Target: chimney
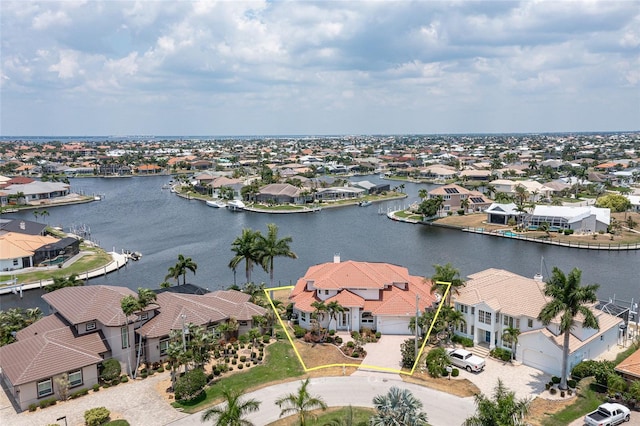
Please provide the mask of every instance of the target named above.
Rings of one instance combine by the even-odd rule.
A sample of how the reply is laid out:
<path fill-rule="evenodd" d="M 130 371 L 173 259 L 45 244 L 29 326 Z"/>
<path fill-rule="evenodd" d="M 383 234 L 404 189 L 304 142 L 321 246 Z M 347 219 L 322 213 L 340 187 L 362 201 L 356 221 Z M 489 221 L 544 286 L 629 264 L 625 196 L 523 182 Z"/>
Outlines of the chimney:
<path fill-rule="evenodd" d="M 334 263 L 340 263 L 340 253 L 334 253 L 333 262 Z"/>
<path fill-rule="evenodd" d="M 543 282 L 543 278 L 542 274 L 538 273 L 536 274 L 535 274 L 533 279 L 538 282 Z"/>

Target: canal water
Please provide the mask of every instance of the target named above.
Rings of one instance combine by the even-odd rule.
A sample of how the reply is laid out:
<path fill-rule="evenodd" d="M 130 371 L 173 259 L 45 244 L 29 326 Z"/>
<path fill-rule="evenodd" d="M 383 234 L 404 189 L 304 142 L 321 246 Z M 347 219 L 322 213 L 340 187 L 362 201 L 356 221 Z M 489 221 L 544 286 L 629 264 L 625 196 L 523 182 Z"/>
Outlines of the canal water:
<path fill-rule="evenodd" d="M 555 265 L 567 272 L 576 267 L 582 270 L 582 284 L 600 283 L 599 296 L 603 299 L 631 300 L 640 298 L 640 251 L 613 252 L 580 250 L 479 235 L 443 228 L 392 221 L 383 214 L 388 209 L 399 209 L 418 199 L 418 190 L 433 187 L 426 184 L 404 183 L 407 199 L 360 207 L 355 206 L 327 209 L 316 213 L 294 214 L 266 214 L 230 211 L 208 207 L 204 202 L 180 198 L 161 187 L 171 179 L 166 176 L 150 177 L 72 179 L 72 191 L 103 195 L 103 200 L 85 204 L 48 208 L 49 215 L 37 219 L 65 229 L 83 229 L 106 250 L 129 250 L 142 252 L 143 257 L 117 272 L 90 280 L 89 284 L 121 285 L 135 290 L 140 287 L 157 288 L 163 282 L 169 267 L 175 264 L 180 253 L 197 263 L 197 274 L 187 273 L 187 281 L 211 290 L 225 288 L 236 282 L 239 286 L 245 283 L 244 262 L 240 264 L 235 275 L 228 265 L 233 255 L 231 244 L 245 227 L 266 232 L 268 223 L 275 223 L 279 228 L 279 237 L 292 236 L 290 248 L 298 255 L 297 259 L 275 258 L 274 285 L 293 285 L 312 265 L 332 261 L 336 252 L 344 260 L 392 263 L 406 267 L 412 275 L 431 276 L 434 272 L 433 265 L 449 263 L 461 271 L 462 277 L 489 268 L 499 268 L 530 277 L 540 272 L 547 278 Z M 40 290 L 25 292 L 23 299 L 13 294 L 0 297 L 0 310 L 15 306 L 43 306 Z M 270 284 L 269 276 L 258 265 L 253 269 L 252 281 Z M 33 212 L 20 212 L 10 216 L 34 220 Z M 380 182 L 379 176 L 365 176 L 352 179 Z M 388 181 L 394 188 L 401 182 Z"/>

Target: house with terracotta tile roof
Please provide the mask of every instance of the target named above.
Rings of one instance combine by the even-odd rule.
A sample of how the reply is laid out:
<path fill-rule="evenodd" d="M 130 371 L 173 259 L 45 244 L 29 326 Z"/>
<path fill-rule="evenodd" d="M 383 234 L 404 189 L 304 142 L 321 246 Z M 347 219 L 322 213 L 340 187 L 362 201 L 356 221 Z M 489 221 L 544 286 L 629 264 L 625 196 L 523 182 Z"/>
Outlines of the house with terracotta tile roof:
<path fill-rule="evenodd" d="M 640 380 L 640 351 L 636 351 L 628 357 L 619 363 L 615 368 L 616 372 L 620 373 L 626 380 L 631 381 L 636 381 Z"/>
<path fill-rule="evenodd" d="M 98 285 L 63 288 L 41 296 L 49 305 L 52 313 L 17 333 L 15 342 L 0 348 L 0 378 L 6 386 L 8 393 L 23 411 L 31 404 L 55 395 L 59 389 L 55 379 L 68 373 L 71 391 L 92 387 L 98 380 L 99 364 L 105 359 L 117 359 L 121 364 L 123 372 L 130 373 L 135 367 L 139 349 L 142 362 L 153 362 L 166 359 L 169 333 L 173 330 L 183 330 L 186 325 L 191 324 L 205 328 L 211 332 L 219 324 L 234 318 L 238 321 L 240 335 L 253 327 L 253 316 L 262 316 L 267 310 L 249 302 L 249 295 L 236 291 L 218 291 L 201 295 L 164 292 L 158 294 L 156 302 L 128 317 L 122 312 L 121 301 L 125 296 L 137 296 L 133 291 L 125 287 Z"/>
<path fill-rule="evenodd" d="M 438 301 L 438 296 L 430 293 L 431 283 L 425 281 L 424 277 L 410 275 L 407 268 L 391 264 L 349 261 L 341 262 L 339 256 L 335 256 L 334 262 L 321 264 L 310 267 L 304 276 L 298 280 L 289 298 L 293 304 L 293 311 L 301 327 L 310 330 L 317 319 L 322 327 L 348 331 L 366 328 L 386 334 L 410 334 L 409 322 L 416 312 L 416 299 L 421 312 L 433 307 Z M 329 323 L 330 319 L 328 315 L 320 314 L 321 318 L 316 319 L 312 318 L 315 309 L 312 304 L 321 301 L 327 304 L 336 301 L 346 310 L 338 315 L 337 322 Z"/>
<path fill-rule="evenodd" d="M 478 212 L 486 210 L 493 202 L 485 195 L 482 192 L 469 190 L 459 185 L 453 184 L 449 184 L 434 188 L 428 192 L 428 198 L 431 199 L 441 197 L 443 201 L 442 212 L 454 212 L 462 208 L 463 201 L 467 199 L 468 205 L 465 211 Z"/>
<path fill-rule="evenodd" d="M 557 376 L 561 375 L 563 335 L 559 333 L 559 321 L 555 320 L 545 327 L 537 318 L 542 308 L 550 299 L 544 295 L 544 282 L 540 279 L 530 279 L 501 269 L 488 269 L 469 276 L 464 287 L 459 289 L 459 293 L 452 296 L 455 310 L 463 313 L 466 323 L 459 326 L 455 333 L 473 340 L 474 344 L 487 347 L 491 349 L 498 347 L 511 350 L 511 343 L 505 342 L 502 337 L 506 328 L 512 327 L 520 330 L 515 356 L 517 360 L 524 364 Z M 580 316 L 576 318 L 576 325 L 571 332 L 569 350 L 569 370 L 584 359 L 594 359 L 617 344 L 619 335 L 619 326 L 625 320 L 597 309 L 595 305 L 590 308 L 598 319 L 600 329 L 582 328 Z"/>

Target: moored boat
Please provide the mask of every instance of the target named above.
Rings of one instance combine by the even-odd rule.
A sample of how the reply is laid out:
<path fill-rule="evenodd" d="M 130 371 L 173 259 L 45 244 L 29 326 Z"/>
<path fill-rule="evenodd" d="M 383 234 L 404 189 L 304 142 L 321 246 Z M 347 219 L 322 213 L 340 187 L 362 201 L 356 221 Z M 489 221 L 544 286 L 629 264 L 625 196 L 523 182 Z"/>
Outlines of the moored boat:
<path fill-rule="evenodd" d="M 228 209 L 232 211 L 239 211 L 243 210 L 246 206 L 245 205 L 241 200 L 230 200 L 227 204 Z"/>
<path fill-rule="evenodd" d="M 210 207 L 217 208 L 223 208 L 227 207 L 227 206 L 224 201 L 220 200 L 206 200 L 206 205 Z"/>

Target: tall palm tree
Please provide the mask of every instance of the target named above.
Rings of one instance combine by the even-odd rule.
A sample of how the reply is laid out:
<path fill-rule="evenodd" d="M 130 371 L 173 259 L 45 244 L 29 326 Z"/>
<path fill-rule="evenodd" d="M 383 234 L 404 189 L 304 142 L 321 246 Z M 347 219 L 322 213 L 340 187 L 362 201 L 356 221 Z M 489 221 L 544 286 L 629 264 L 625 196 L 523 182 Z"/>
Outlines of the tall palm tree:
<path fill-rule="evenodd" d="M 267 225 L 268 231 L 266 236 L 259 234 L 256 241 L 258 259 L 263 269 L 270 274 L 270 283 L 273 288 L 274 274 L 274 261 L 275 257 L 288 257 L 293 259 L 297 259 L 297 255 L 291 251 L 289 245 L 292 241 L 292 237 L 288 236 L 278 240 L 278 228 L 275 224 L 271 223 Z"/>
<path fill-rule="evenodd" d="M 518 338 L 521 332 L 519 328 L 508 327 L 503 330 L 502 339 L 506 342 L 511 344 L 511 360 L 515 359 L 516 349 L 517 351 Z"/>
<path fill-rule="evenodd" d="M 314 311 L 311 318 L 315 319 L 318 333 L 319 334 L 322 327 L 321 324 L 322 317 L 321 315 L 322 313 L 327 312 L 327 308 L 326 304 L 322 301 L 313 301 L 310 306 L 314 308 Z"/>
<path fill-rule="evenodd" d="M 562 390 L 567 389 L 567 382 L 569 347 L 570 334 L 575 325 L 575 318 L 579 313 L 582 317 L 582 328 L 600 329 L 598 319 L 587 305 L 597 301 L 597 294 L 598 284 L 581 286 L 581 271 L 575 267 L 567 276 L 557 267 L 553 267 L 552 275 L 545 286 L 544 294 L 552 299 L 544 305 L 538 316 L 543 325 L 547 326 L 558 317 L 560 321 L 559 328 L 560 335 L 564 333 L 561 381 L 558 387 Z"/>
<path fill-rule="evenodd" d="M 260 235 L 260 231 L 254 231 L 249 228 L 244 228 L 241 235 L 234 240 L 230 249 L 236 254 L 231 260 L 228 266 L 234 270 L 243 261 L 245 261 L 245 267 L 246 281 L 247 283 L 251 282 L 251 273 L 254 265 L 258 260 L 256 249 L 256 243 L 257 239 Z"/>
<path fill-rule="evenodd" d="M 459 293 L 459 288 L 464 287 L 465 283 L 460 277 L 460 273 L 458 269 L 454 268 L 450 262 L 444 265 L 434 264 L 435 273 L 431 278 L 432 285 L 431 289 L 431 293 L 438 291 L 443 295 L 446 290 L 446 286 L 437 282 L 446 283 L 450 283 L 451 285 L 446 297 L 446 306 L 450 305 L 452 291 L 457 294 Z"/>
<path fill-rule="evenodd" d="M 179 280 L 181 273 L 181 272 L 177 266 L 176 264 L 176 266 L 172 266 L 168 268 L 168 274 L 166 275 L 164 279 L 166 280 L 170 278 L 176 280 L 178 286 L 180 284 Z"/>
<path fill-rule="evenodd" d="M 182 275 L 183 279 L 183 284 L 186 284 L 186 275 L 187 271 L 191 271 L 195 276 L 197 268 L 197 264 L 189 257 L 185 258 L 183 254 L 178 254 L 178 261 L 175 266 L 179 274 L 177 275 Z"/>
<path fill-rule="evenodd" d="M 243 418 L 249 413 L 257 412 L 261 403 L 254 399 L 250 399 L 243 401 L 239 398 L 243 395 L 241 390 L 235 390 L 223 389 L 222 394 L 225 399 L 225 403 L 216 406 L 208 409 L 202 414 L 202 422 L 213 420 L 215 426 L 253 426 L 253 423 Z"/>
<path fill-rule="evenodd" d="M 121 309 L 127 318 L 142 311 L 156 300 L 156 293 L 149 289 L 142 288 L 138 288 L 138 292 L 137 297 L 130 295 L 126 296 L 121 299 Z M 139 367 L 142 348 L 142 340 L 140 340 L 138 348 L 138 353 L 136 362 L 136 366 L 131 375 L 135 378 Z M 129 322 L 127 319 L 127 327 L 129 326 Z M 141 321 L 140 317 L 137 319 Z"/>
<path fill-rule="evenodd" d="M 516 399 L 515 392 L 509 390 L 499 378 L 497 384 L 494 390 L 493 398 L 490 398 L 481 393 L 475 396 L 476 407 L 477 406 L 475 415 L 465 420 L 463 426 L 484 426 L 488 425 L 511 426 L 525 426 L 527 423 L 523 420 L 529 411 L 530 399 Z"/>
<path fill-rule="evenodd" d="M 374 396 L 373 402 L 376 413 L 370 420 L 370 426 L 376 426 L 399 425 L 408 426 L 417 426 L 428 425 L 427 420 L 427 415 L 421 410 L 423 406 L 422 402 L 418 399 L 407 389 L 401 389 L 395 386 L 390 388 L 387 394 Z"/>
<path fill-rule="evenodd" d="M 329 318 L 329 323 L 327 328 L 330 329 L 331 325 L 331 321 L 334 320 L 336 323 L 336 329 L 337 327 L 337 318 L 338 314 L 345 312 L 346 309 L 337 301 L 335 300 L 326 304 L 325 306 L 330 319 Z"/>
<path fill-rule="evenodd" d="M 275 403 L 281 410 L 280 417 L 292 414 L 297 414 L 301 426 L 305 426 L 308 418 L 314 420 L 316 416 L 312 414 L 312 411 L 319 408 L 324 411 L 327 407 L 326 403 L 319 397 L 315 397 L 308 392 L 307 388 L 309 384 L 309 378 L 307 378 L 298 389 L 296 393 L 291 393 L 277 399 Z"/>

